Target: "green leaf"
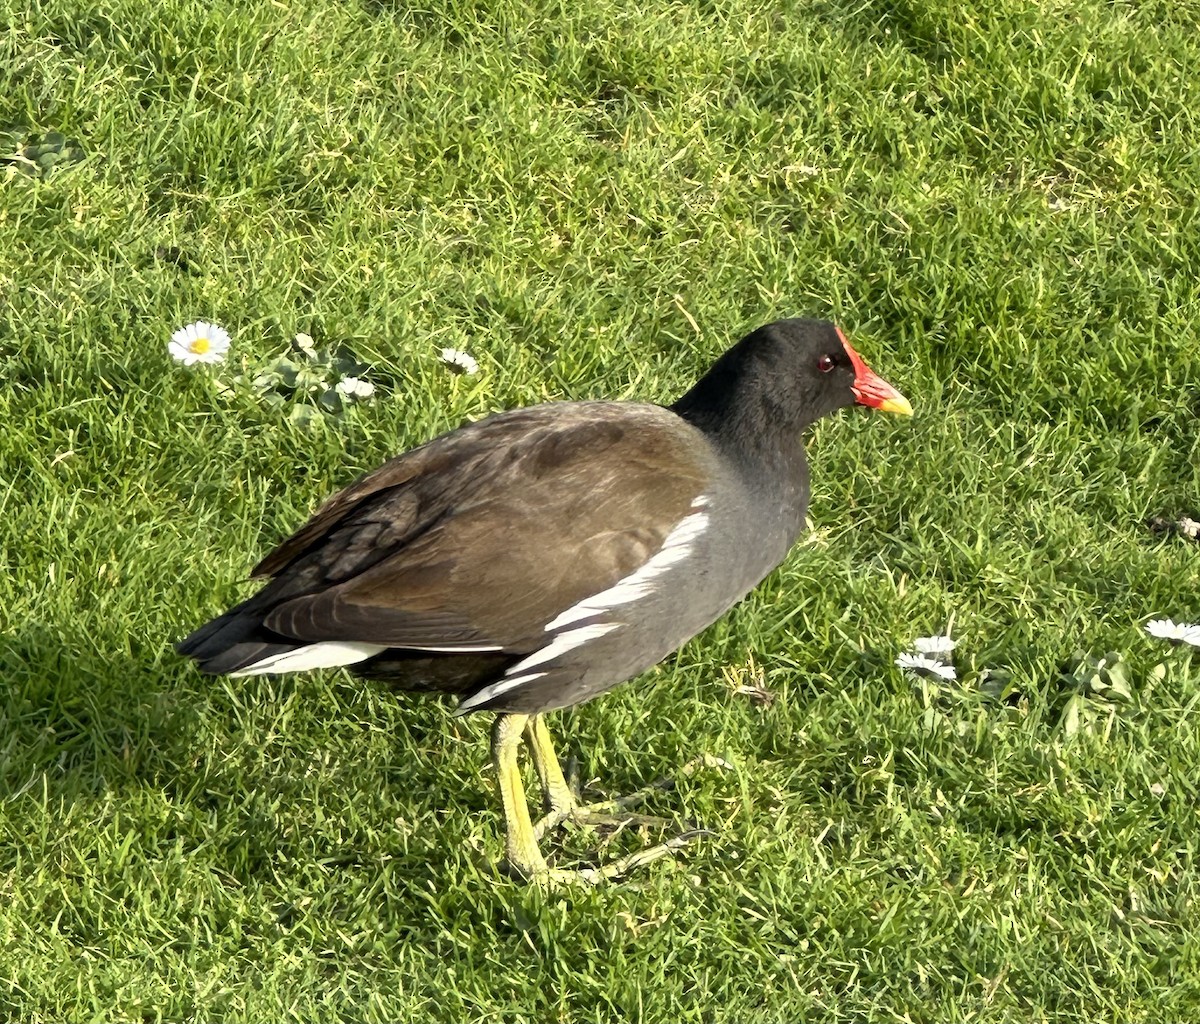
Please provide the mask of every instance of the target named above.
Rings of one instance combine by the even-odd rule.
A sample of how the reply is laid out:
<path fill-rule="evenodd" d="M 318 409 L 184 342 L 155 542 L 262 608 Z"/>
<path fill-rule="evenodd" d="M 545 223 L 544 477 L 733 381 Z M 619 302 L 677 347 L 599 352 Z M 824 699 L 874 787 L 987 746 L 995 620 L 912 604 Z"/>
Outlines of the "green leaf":
<path fill-rule="evenodd" d="M 1119 677 L 1115 676 L 1111 678 L 1111 684 L 1108 695 L 1111 697 L 1118 697 L 1125 701 L 1133 701 L 1133 693 L 1123 673 Z"/>
<path fill-rule="evenodd" d="M 314 418 L 318 418 L 318 413 L 311 405 L 303 404 L 298 404 L 291 409 L 288 415 L 289 422 L 302 427 L 307 428 L 312 425 Z"/>
<path fill-rule="evenodd" d="M 324 373 L 315 366 L 304 366 L 297 368 L 294 380 L 294 386 L 297 391 L 307 394 L 318 394 L 329 387 Z"/>
<path fill-rule="evenodd" d="M 1062 732 L 1069 738 L 1078 734 L 1082 724 L 1083 697 L 1077 693 L 1071 697 L 1065 706 L 1061 721 Z"/>
<path fill-rule="evenodd" d="M 332 367 L 339 378 L 347 376 L 362 376 L 368 371 L 369 366 L 361 362 L 348 347 L 342 346 L 337 349 L 336 355 L 332 362 Z"/>
<path fill-rule="evenodd" d="M 289 389 L 295 388 L 300 377 L 302 367 L 285 358 L 279 358 L 271 369 L 278 384 Z"/>
<path fill-rule="evenodd" d="M 338 414 L 342 412 L 343 408 L 343 403 L 340 395 L 335 389 L 329 389 L 319 396 L 317 402 L 318 406 L 325 411 L 334 414 Z"/>

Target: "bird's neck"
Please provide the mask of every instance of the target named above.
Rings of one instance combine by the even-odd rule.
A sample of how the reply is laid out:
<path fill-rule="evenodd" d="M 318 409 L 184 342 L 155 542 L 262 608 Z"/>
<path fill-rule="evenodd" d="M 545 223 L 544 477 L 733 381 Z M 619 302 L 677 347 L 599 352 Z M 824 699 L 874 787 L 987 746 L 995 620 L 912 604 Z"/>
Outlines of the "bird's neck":
<path fill-rule="evenodd" d="M 740 474 L 756 497 L 770 503 L 801 524 L 806 509 L 808 493 L 808 470 L 802 438 L 803 424 L 794 423 L 786 411 L 770 401 L 764 390 L 751 387 L 739 388 L 728 379 L 714 379 L 711 372 L 669 408 L 706 435 L 710 442 Z"/>

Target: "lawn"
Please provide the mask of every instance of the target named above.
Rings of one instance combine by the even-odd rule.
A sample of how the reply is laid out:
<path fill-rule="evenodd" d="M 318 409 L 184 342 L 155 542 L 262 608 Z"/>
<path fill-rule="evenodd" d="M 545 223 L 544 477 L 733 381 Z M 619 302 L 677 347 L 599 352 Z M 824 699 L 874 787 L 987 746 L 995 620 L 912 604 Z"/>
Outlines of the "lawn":
<path fill-rule="evenodd" d="M 1200 1022 L 1200 655 L 1146 635 L 1148 619 L 1200 619 L 1200 543 L 1147 528 L 1150 517 L 1200 516 L 1200 3 L 874 0 L 510 3 L 505 0 L 4 0 L 0 14 L 0 759 L 0 1018 L 13 1021 L 898 1022 Z M 499 873 L 503 823 L 487 754 L 488 715 L 452 719 L 450 706 L 391 694 L 338 673 L 213 681 L 173 654 L 173 641 L 245 594 L 248 569 L 327 495 L 388 455 L 484 413 L 552 398 L 672 399 L 724 347 L 756 325 L 788 315 L 829 316 L 917 409 L 911 422 L 854 409 L 822 422 L 807 440 L 814 471 L 811 533 L 747 601 L 653 672 L 551 723 L 596 796 L 676 777 L 653 812 L 716 834 L 616 885 L 547 893 Z M 328 410 L 277 368 L 299 332 L 360 362 L 375 398 Z M 184 368 L 167 355 L 171 332 L 197 318 L 223 324 L 234 341 L 223 365 Z M 894 665 L 913 639 L 951 629 L 958 681 L 914 680 Z M 596 863 L 659 836 L 572 832 L 545 844 L 557 865 Z M 480 372 L 456 376 L 437 355 L 444 346 L 470 352 Z"/>

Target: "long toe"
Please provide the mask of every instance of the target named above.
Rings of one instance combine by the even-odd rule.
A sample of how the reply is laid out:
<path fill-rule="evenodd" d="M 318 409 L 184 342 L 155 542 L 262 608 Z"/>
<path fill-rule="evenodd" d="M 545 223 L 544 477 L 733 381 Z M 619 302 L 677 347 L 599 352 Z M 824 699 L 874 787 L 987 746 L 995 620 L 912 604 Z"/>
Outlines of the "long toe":
<path fill-rule="evenodd" d="M 553 790 L 546 788 L 548 812 L 533 825 L 534 836 L 539 840 L 549 832 L 567 823 L 585 827 L 617 827 L 631 825 L 665 826 L 670 823 L 661 818 L 633 813 L 633 810 L 657 795 L 674 791 L 677 787 L 676 778 L 663 777 L 630 794 L 606 800 L 583 804 L 565 787 Z M 705 753 L 694 757 L 681 767 L 680 774 L 690 776 L 700 769 L 732 770 L 732 766 L 724 759 Z"/>
<path fill-rule="evenodd" d="M 714 834 L 704 829 L 692 829 L 662 843 L 636 851 L 604 865 L 574 869 L 549 869 L 533 878 L 538 883 L 551 887 L 569 885 L 594 885 L 618 880 L 638 869 L 662 859 L 674 856 L 678 851 L 697 839 Z"/>
<path fill-rule="evenodd" d="M 621 799 L 585 804 L 578 804 L 551 810 L 536 822 L 533 827 L 535 838 L 539 840 L 554 829 L 567 825 L 588 829 L 606 829 L 619 830 L 629 827 L 643 827 L 666 828 L 672 824 L 670 819 L 624 810 L 625 805 Z M 629 806 L 634 806 L 646 798 L 639 793 L 640 799 Z"/>

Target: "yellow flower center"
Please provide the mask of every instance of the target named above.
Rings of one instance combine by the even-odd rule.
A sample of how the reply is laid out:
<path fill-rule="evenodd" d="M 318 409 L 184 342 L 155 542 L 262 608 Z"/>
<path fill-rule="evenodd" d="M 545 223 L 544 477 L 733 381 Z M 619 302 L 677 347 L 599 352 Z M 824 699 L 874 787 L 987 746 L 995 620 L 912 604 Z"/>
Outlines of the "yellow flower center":
<path fill-rule="evenodd" d="M 211 343 L 207 337 L 198 337 L 189 345 L 189 349 L 193 354 L 202 355 L 210 351 Z"/>

